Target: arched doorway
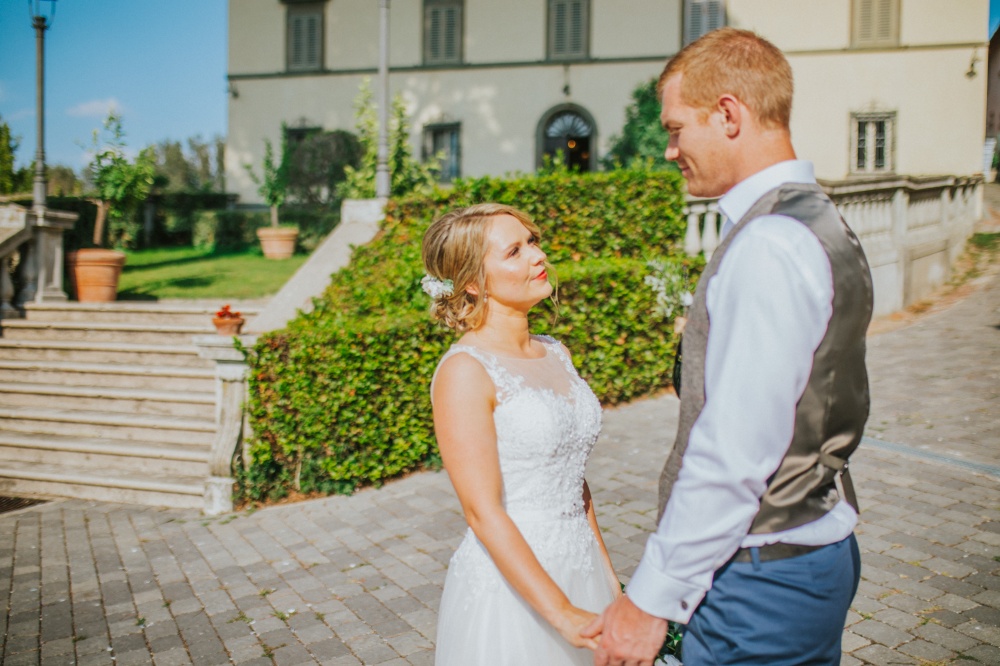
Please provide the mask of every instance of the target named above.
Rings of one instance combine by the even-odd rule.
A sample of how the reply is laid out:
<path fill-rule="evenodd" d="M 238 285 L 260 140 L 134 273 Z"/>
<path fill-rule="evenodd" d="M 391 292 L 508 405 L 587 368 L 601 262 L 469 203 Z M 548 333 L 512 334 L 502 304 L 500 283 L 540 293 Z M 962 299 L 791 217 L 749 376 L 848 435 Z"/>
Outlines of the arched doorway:
<path fill-rule="evenodd" d="M 563 105 L 552 109 L 544 115 L 539 125 L 537 166 L 542 166 L 544 156 L 548 155 L 555 159 L 557 152 L 562 151 L 563 163 L 570 169 L 585 172 L 593 170 L 595 163 L 593 147 L 596 147 L 596 131 L 593 119 L 585 110 L 574 105 Z"/>

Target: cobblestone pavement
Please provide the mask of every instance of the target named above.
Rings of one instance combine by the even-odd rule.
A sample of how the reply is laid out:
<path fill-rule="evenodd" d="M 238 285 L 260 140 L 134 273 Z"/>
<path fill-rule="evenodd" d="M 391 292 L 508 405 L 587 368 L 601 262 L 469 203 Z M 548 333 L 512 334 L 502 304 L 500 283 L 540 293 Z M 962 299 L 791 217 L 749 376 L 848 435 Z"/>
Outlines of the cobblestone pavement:
<path fill-rule="evenodd" d="M 207 519 L 194 512 L 61 500 L 0 516 L 0 662 L 9 666 L 32 664 L 362 664 L 432 664 L 437 606 L 448 560 L 465 528 L 445 473 L 414 474 L 377 490 Z M 868 439 L 851 464 L 864 510 L 858 533 L 863 551 L 863 580 L 845 628 L 843 664 L 1000 663 L 1000 430 L 1000 277 L 995 274 L 963 301 L 871 340 L 870 366 L 874 404 Z M 676 425 L 677 401 L 667 395 L 606 411 L 604 431 L 588 473 L 607 542 L 623 580 L 636 565 L 655 514 L 655 481 Z"/>

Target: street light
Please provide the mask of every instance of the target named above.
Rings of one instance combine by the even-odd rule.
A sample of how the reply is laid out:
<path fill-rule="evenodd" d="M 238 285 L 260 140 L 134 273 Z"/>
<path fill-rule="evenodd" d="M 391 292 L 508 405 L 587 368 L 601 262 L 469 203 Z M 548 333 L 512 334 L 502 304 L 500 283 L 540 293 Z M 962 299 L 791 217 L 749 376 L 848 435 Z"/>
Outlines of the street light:
<path fill-rule="evenodd" d="M 37 214 L 44 215 L 47 198 L 47 189 L 44 148 L 44 34 L 46 29 L 51 26 L 55 14 L 56 0 L 28 0 L 29 11 L 36 34 L 36 97 L 37 119 L 37 146 L 35 160 L 35 174 L 33 188 L 33 208 Z M 45 12 L 47 2 L 49 12 Z"/>
<path fill-rule="evenodd" d="M 30 241 L 22 245 L 19 269 L 24 283 L 15 301 L 19 307 L 28 302 L 65 301 L 67 296 L 63 289 L 63 233 L 71 228 L 78 217 L 77 213 L 49 210 L 47 206 L 47 187 L 44 148 L 44 33 L 52 24 L 55 14 L 56 0 L 28 0 L 29 12 L 36 35 L 36 95 L 37 117 L 37 144 L 33 190 L 33 207 L 28 219 L 33 231 Z"/>

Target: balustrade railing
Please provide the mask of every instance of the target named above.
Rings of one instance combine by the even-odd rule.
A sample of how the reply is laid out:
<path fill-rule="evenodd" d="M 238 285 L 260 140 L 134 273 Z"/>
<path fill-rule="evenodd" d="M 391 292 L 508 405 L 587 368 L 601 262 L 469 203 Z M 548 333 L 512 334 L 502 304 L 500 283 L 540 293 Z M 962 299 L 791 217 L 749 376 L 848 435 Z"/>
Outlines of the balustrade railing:
<path fill-rule="evenodd" d="M 21 306 L 28 301 L 63 301 L 68 299 L 63 287 L 63 235 L 77 220 L 78 214 L 42 208 L 41 213 L 13 204 L 0 206 L 0 318 L 20 316 Z M 12 272 L 15 257 L 18 289 L 16 294 Z"/>
<path fill-rule="evenodd" d="M 837 206 L 845 220 L 861 241 L 871 267 L 875 289 L 875 315 L 888 314 L 920 299 L 945 279 L 982 213 L 982 176 L 967 177 L 891 177 L 854 181 L 821 181 L 821 185 Z M 688 225 L 683 247 L 690 256 L 702 253 L 708 260 L 719 244 L 722 216 L 718 213 L 718 199 L 689 198 L 686 211 Z"/>

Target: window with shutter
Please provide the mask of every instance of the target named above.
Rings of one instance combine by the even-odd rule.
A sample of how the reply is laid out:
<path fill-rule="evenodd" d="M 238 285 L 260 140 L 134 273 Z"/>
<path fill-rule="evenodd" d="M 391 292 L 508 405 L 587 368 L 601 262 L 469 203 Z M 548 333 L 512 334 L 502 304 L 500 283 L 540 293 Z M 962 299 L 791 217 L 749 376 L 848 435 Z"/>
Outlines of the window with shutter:
<path fill-rule="evenodd" d="M 549 0 L 548 23 L 549 42 L 548 47 L 548 57 L 555 60 L 582 59 L 588 57 L 589 47 L 588 41 L 589 35 L 589 0 Z"/>
<path fill-rule="evenodd" d="M 900 9 L 899 0 L 853 0 L 852 42 L 852 46 L 861 48 L 868 47 L 896 46 L 899 42 L 899 17 Z"/>
<path fill-rule="evenodd" d="M 424 64 L 460 64 L 462 60 L 462 20 L 463 0 L 424 0 Z"/>
<path fill-rule="evenodd" d="M 726 25 L 725 4 L 723 0 L 685 0 L 684 7 L 684 41 L 685 45 L 696 40 L 703 35 Z"/>
<path fill-rule="evenodd" d="M 289 5 L 287 9 L 287 70 L 292 71 L 311 71 L 323 69 L 323 27 L 324 7 L 323 3 L 301 3 Z"/>
<path fill-rule="evenodd" d="M 851 115 L 851 173 L 858 174 L 885 173 L 894 171 L 893 161 L 895 142 L 894 130 L 896 116 L 895 112 L 877 112 L 873 113 L 855 113 Z"/>
<path fill-rule="evenodd" d="M 423 135 L 423 160 L 436 159 L 438 163 L 438 181 L 447 183 L 461 176 L 461 166 L 460 123 L 442 123 L 424 126 Z"/>

